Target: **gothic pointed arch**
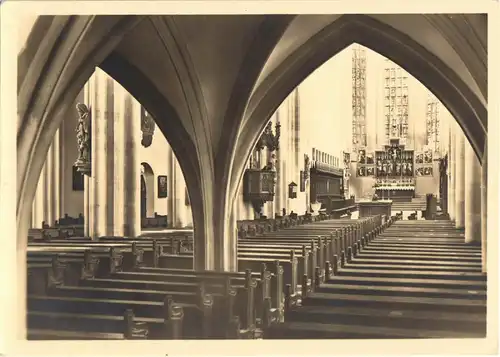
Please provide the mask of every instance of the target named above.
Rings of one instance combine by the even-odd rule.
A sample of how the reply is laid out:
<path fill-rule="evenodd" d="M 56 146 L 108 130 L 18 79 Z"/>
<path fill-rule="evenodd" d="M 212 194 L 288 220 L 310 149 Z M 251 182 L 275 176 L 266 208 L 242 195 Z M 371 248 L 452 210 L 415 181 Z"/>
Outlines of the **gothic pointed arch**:
<path fill-rule="evenodd" d="M 481 159 L 487 132 L 487 112 L 486 105 L 466 83 L 443 61 L 407 35 L 380 21 L 365 15 L 343 15 L 341 18 L 331 23 L 306 41 L 281 62 L 261 80 L 250 97 L 240 130 L 240 134 L 235 156 L 241 161 L 234 169 L 231 181 L 231 192 L 235 193 L 242 179 L 244 164 L 248 159 L 251 150 L 269 119 L 286 97 L 310 74 L 329 59 L 353 43 L 358 43 L 379 53 L 396 63 L 425 85 L 444 105 L 458 122 L 479 158 Z"/>

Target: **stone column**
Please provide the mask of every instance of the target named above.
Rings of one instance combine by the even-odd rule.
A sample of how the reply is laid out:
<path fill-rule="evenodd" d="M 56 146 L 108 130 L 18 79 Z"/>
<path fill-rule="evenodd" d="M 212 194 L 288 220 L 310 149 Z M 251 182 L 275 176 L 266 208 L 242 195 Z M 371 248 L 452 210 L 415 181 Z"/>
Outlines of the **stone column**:
<path fill-rule="evenodd" d="M 168 207 L 167 219 L 169 228 L 177 227 L 177 221 L 176 202 L 175 197 L 176 193 L 175 186 L 175 171 L 176 159 L 173 150 L 169 146 L 169 150 L 167 155 L 168 165 L 167 185 L 168 189 L 167 205 Z"/>
<path fill-rule="evenodd" d="M 84 223 L 84 237 L 91 237 L 93 230 L 93 192 L 92 185 L 93 181 L 92 176 L 84 175 L 84 205 L 83 209 Z M 91 108 L 91 88 L 94 76 L 93 75 L 85 85 L 83 91 L 83 103 L 89 108 Z M 92 160 L 94 155 L 94 150 L 92 145 L 90 156 L 91 155 Z"/>
<path fill-rule="evenodd" d="M 141 234 L 140 201 L 140 162 L 139 158 L 141 107 L 139 103 L 128 93 L 126 93 L 124 107 L 124 127 L 123 131 L 125 159 L 124 160 L 124 176 L 123 180 L 124 194 L 124 213 L 123 217 L 124 221 L 124 236 L 132 238 L 137 237 Z"/>
<path fill-rule="evenodd" d="M 283 208 L 289 209 L 286 205 L 286 199 L 285 192 L 283 188 L 283 182 L 285 182 L 286 173 L 284 169 L 286 164 L 286 160 L 284 157 L 283 153 L 286 153 L 282 150 L 278 150 L 276 153 L 276 181 L 274 201 L 272 203 L 274 207 L 273 211 L 281 215 Z M 286 132 L 288 125 L 282 125 L 282 132 L 283 138 L 289 138 Z M 280 114 L 279 113 L 280 109 L 278 109 L 275 114 L 275 115 L 279 121 Z M 273 216 L 267 218 L 275 218 Z"/>
<path fill-rule="evenodd" d="M 50 224 L 52 226 L 54 225 L 55 221 L 61 219 L 60 202 L 61 197 L 60 174 L 61 170 L 60 159 L 60 130 L 58 129 L 55 135 L 52 143 L 51 158 L 52 166 L 51 164 L 50 179 L 51 196 L 49 197 L 51 206 L 52 220 Z"/>
<path fill-rule="evenodd" d="M 59 163 L 58 175 L 59 185 L 59 198 L 58 205 L 59 217 L 63 217 L 66 212 L 66 198 L 65 193 L 66 181 L 65 177 L 66 163 L 65 158 L 66 160 L 67 142 L 68 138 L 65 137 L 65 125 L 73 126 L 75 122 L 68 120 L 63 120 L 59 129 L 59 159 L 58 157 Z M 75 105 L 69 109 L 68 117 L 73 117 Z"/>
<path fill-rule="evenodd" d="M 85 175 L 84 178 L 84 208 L 83 212 L 84 218 L 84 237 L 91 237 L 93 230 L 91 227 L 93 227 L 93 196 L 92 184 L 93 180 L 89 176 Z"/>
<path fill-rule="evenodd" d="M 186 218 L 187 209 L 185 202 L 185 196 L 186 184 L 183 178 L 183 174 L 177 159 L 172 149 L 170 151 L 168 159 L 169 164 L 169 168 L 168 186 L 169 190 L 168 195 L 168 219 L 172 228 L 181 228 L 187 225 L 187 216 Z"/>
<path fill-rule="evenodd" d="M 44 169 L 43 168 L 38 182 L 34 202 L 33 200 L 32 219 L 32 228 L 42 228 L 42 222 L 44 219 L 44 212 L 45 190 L 44 192 L 45 185 L 44 181 L 45 181 Z"/>
<path fill-rule="evenodd" d="M 464 169 L 465 161 L 465 138 L 463 133 L 460 128 L 457 128 L 456 136 L 455 159 L 455 228 L 465 228 L 465 192 L 464 188 L 465 168 Z"/>
<path fill-rule="evenodd" d="M 285 165 L 287 170 L 279 187 L 284 197 L 286 197 L 286 203 L 285 207 L 288 213 L 292 210 L 295 200 L 289 197 L 288 186 L 292 181 L 296 181 L 294 174 L 296 170 L 295 155 L 295 138 L 296 134 L 295 121 L 295 90 L 288 99 L 286 115 L 282 118 L 276 118 L 281 121 L 281 128 L 287 127 L 288 134 L 283 135 L 283 130 L 280 139 L 280 148 L 286 148 L 285 159 L 286 161 Z M 281 214 L 281 208 L 277 213 Z M 278 154 L 279 150 L 274 154 Z"/>
<path fill-rule="evenodd" d="M 106 145 L 107 139 L 107 122 L 110 102 L 108 97 L 112 98 L 113 92 L 113 80 L 100 69 L 96 69 L 93 76 L 90 81 L 90 87 L 92 122 L 92 171 L 91 186 L 92 197 L 91 201 L 92 209 L 92 224 L 90 231 L 91 238 L 96 238 L 108 234 L 108 204 L 113 204 L 108 201 L 108 190 L 107 181 L 108 177 L 107 156 L 108 154 Z"/>
<path fill-rule="evenodd" d="M 488 183 L 487 174 L 487 141 L 486 139 L 483 158 L 482 162 L 481 173 L 481 236 L 482 258 L 482 271 L 485 272 L 487 271 L 487 181 Z"/>
<path fill-rule="evenodd" d="M 234 272 L 238 271 L 237 254 L 237 241 L 238 237 L 237 232 L 237 222 L 234 209 L 231 209 L 231 213 L 229 216 L 228 229 L 229 235 L 225 236 L 225 241 L 224 243 L 229 247 L 225 249 L 224 266 L 224 271 L 230 271 Z"/>
<path fill-rule="evenodd" d="M 106 171 L 106 203 L 105 207 L 106 217 L 106 227 L 105 234 L 108 236 L 114 236 L 116 226 L 115 221 L 115 179 L 120 180 L 123 178 L 115 174 L 115 158 L 116 152 L 121 149 L 115 146 L 115 137 L 114 133 L 116 117 L 115 112 L 115 93 L 116 87 L 120 85 L 106 74 L 102 73 L 106 76 L 106 85 L 104 98 L 106 111 L 104 112 L 105 116 L 105 136 L 106 140 L 104 144 L 105 146 L 105 156 L 103 159 L 106 163 L 105 173 Z"/>
<path fill-rule="evenodd" d="M 296 88 L 294 92 L 293 111 L 294 130 L 293 135 L 294 168 L 293 170 L 292 179 L 297 185 L 297 198 L 293 200 L 293 205 L 289 208 L 288 215 L 292 210 L 296 213 L 301 210 L 299 205 L 300 199 L 300 185 L 301 179 L 300 172 L 303 168 L 304 164 L 304 159 L 302 154 L 300 151 L 300 139 L 301 141 L 300 132 L 300 101 L 298 88 Z"/>
<path fill-rule="evenodd" d="M 449 132 L 449 148 L 448 159 L 449 157 L 448 166 L 448 203 L 447 201 L 448 208 L 448 212 L 451 220 L 454 221 L 455 219 L 455 140 L 456 136 L 455 134 L 454 127 L 455 123 L 450 123 Z"/>
<path fill-rule="evenodd" d="M 43 189 L 45 194 L 44 201 L 44 217 L 43 221 L 49 226 L 52 227 L 54 224 L 53 199 L 52 200 L 54 190 L 52 185 L 53 159 L 53 144 L 51 144 L 48 151 L 43 171 L 44 179 L 44 187 Z"/>
<path fill-rule="evenodd" d="M 478 159 L 473 149 L 467 140 L 465 143 L 465 195 L 465 242 L 468 243 L 480 244 L 481 240 L 481 167 Z"/>
<path fill-rule="evenodd" d="M 114 154 L 113 152 L 114 170 L 113 186 L 114 196 L 114 229 L 113 231 L 115 236 L 124 236 L 124 218 L 125 220 L 124 211 L 125 199 L 124 182 L 126 173 L 125 166 L 125 152 L 124 139 L 125 117 L 125 97 L 127 94 L 124 88 L 119 84 L 115 82 L 114 91 L 114 129 L 113 133 L 114 137 Z"/>
<path fill-rule="evenodd" d="M 177 227 L 182 228 L 187 225 L 187 208 L 185 202 L 185 197 L 186 185 L 181 168 L 176 158 L 175 161 L 175 168 L 174 172 L 175 172 L 174 178 L 175 194 L 176 216 Z"/>

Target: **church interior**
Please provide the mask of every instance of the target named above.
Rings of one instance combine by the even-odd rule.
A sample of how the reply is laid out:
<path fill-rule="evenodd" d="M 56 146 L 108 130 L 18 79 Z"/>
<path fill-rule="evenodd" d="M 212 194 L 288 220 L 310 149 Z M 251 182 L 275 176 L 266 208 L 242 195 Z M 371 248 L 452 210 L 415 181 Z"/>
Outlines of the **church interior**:
<path fill-rule="evenodd" d="M 487 61 L 486 20 L 484 14 L 387 15 L 116 16 L 42 16 L 35 19 L 19 53 L 18 193 L 17 200 L 18 255 L 22 263 L 25 335 L 28 340 L 217 339 L 367 339 L 486 338 L 487 103 L 486 98 Z M 48 34 L 42 42 L 42 29 Z"/>

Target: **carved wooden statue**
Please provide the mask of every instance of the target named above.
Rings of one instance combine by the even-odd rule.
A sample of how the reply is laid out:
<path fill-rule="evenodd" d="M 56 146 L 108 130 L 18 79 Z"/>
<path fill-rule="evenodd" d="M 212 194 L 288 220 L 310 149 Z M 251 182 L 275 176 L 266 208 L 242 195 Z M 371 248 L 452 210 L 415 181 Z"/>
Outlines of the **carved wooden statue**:
<path fill-rule="evenodd" d="M 141 119 L 141 124 L 142 138 L 141 143 L 144 147 L 148 147 L 152 144 L 152 140 L 155 128 L 155 123 L 153 118 L 144 111 L 142 116 Z"/>
<path fill-rule="evenodd" d="M 87 106 L 82 103 L 78 103 L 76 106 L 79 115 L 77 127 L 76 127 L 78 151 L 78 157 L 74 165 L 78 167 L 78 171 L 84 174 L 90 175 L 91 169 L 91 119 L 90 112 Z"/>
<path fill-rule="evenodd" d="M 276 122 L 275 130 L 275 134 L 273 134 L 272 129 L 272 122 L 269 122 L 266 127 L 259 140 L 256 146 L 256 150 L 262 150 L 266 146 L 270 152 L 275 152 L 273 151 L 279 150 L 279 146 L 280 132 L 281 124 Z"/>
<path fill-rule="evenodd" d="M 310 174 L 310 159 L 308 155 L 306 154 L 304 154 L 304 179 L 306 182 L 309 178 Z"/>

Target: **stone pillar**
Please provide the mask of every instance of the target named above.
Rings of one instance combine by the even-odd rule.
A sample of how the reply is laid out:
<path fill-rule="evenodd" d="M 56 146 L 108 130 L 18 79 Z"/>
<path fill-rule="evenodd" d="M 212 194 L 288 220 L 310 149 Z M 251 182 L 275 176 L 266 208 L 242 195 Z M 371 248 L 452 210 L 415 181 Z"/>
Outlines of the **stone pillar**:
<path fill-rule="evenodd" d="M 300 172 L 303 168 L 304 164 L 304 159 L 302 154 L 300 151 L 300 108 L 300 101 L 298 88 L 296 88 L 294 92 L 293 101 L 293 119 L 294 123 L 293 140 L 293 152 L 294 164 L 293 168 L 292 179 L 297 185 L 297 198 L 293 200 L 292 206 L 289 209 L 288 213 L 293 210 L 296 213 L 303 209 L 299 209 L 300 195 L 300 185 L 301 179 Z"/>
<path fill-rule="evenodd" d="M 102 160 L 105 160 L 106 201 L 105 207 L 106 217 L 106 227 L 105 234 L 108 236 L 113 236 L 115 232 L 115 179 L 120 180 L 123 178 L 115 174 L 115 159 L 116 151 L 121 150 L 115 146 L 115 139 L 114 132 L 116 116 L 115 113 L 115 93 L 116 87 L 120 85 L 106 74 L 102 74 L 106 76 L 105 86 L 105 92 L 103 100 L 105 100 L 105 112 L 103 113 L 105 118 L 105 133 L 106 142 L 104 143 L 105 149 L 105 155 Z"/>
<path fill-rule="evenodd" d="M 84 223 L 84 237 L 91 237 L 93 230 L 93 191 L 92 186 L 93 180 L 91 176 L 84 175 L 84 205 L 83 209 Z M 86 108 L 91 108 L 91 85 L 93 81 L 93 75 L 85 85 L 83 91 L 83 103 L 88 107 Z M 92 160 L 94 155 L 93 145 L 90 153 Z"/>
<path fill-rule="evenodd" d="M 167 201 L 168 211 L 168 215 L 167 219 L 169 228 L 177 227 L 177 222 L 178 222 L 176 202 L 175 195 L 176 195 L 175 182 L 175 174 L 176 158 L 172 149 L 170 148 L 167 156 L 168 164 L 168 173 L 167 180 L 168 194 Z"/>
<path fill-rule="evenodd" d="M 465 144 L 465 186 L 464 184 L 465 192 L 465 242 L 468 243 L 480 244 L 481 240 L 481 167 L 478 159 L 473 149 L 468 141 Z"/>
<path fill-rule="evenodd" d="M 187 225 L 187 208 L 185 204 L 185 198 L 186 184 L 183 178 L 183 174 L 177 159 L 174 153 L 171 149 L 168 156 L 168 167 L 169 177 L 167 178 L 168 182 L 168 216 L 169 226 L 172 228 L 181 228 Z"/>
<path fill-rule="evenodd" d="M 448 212 L 451 220 L 454 221 L 455 219 L 455 140 L 456 136 L 455 134 L 454 127 L 455 123 L 450 123 L 449 132 L 449 148 L 448 159 L 449 157 L 448 166 L 448 203 L 447 201 L 448 208 Z"/>
<path fill-rule="evenodd" d="M 32 222 L 31 226 L 34 228 L 42 228 L 43 221 L 48 225 L 53 227 L 55 223 L 61 216 L 61 181 L 60 140 L 60 130 L 57 130 L 52 143 L 48 151 L 44 165 L 41 172 L 32 206 Z"/>
<path fill-rule="evenodd" d="M 276 153 L 276 181 L 274 201 L 272 204 L 274 207 L 273 211 L 281 216 L 283 208 L 289 209 L 286 205 L 286 199 L 285 192 L 283 188 L 283 183 L 285 182 L 286 174 L 285 170 L 286 164 L 286 160 L 284 156 L 285 151 L 279 149 Z M 289 126 L 286 125 L 282 125 L 282 134 L 284 139 L 289 137 L 286 132 Z M 280 107 L 275 113 L 277 120 L 279 120 L 280 114 Z M 267 218 L 275 218 L 273 216 Z"/>
<path fill-rule="evenodd" d="M 91 187 L 92 197 L 91 201 L 92 209 L 92 226 L 90 226 L 90 237 L 95 238 L 108 234 L 108 204 L 113 204 L 108 199 L 107 173 L 108 167 L 107 155 L 108 155 L 106 144 L 107 140 L 107 124 L 108 114 L 111 108 L 109 108 L 110 101 L 108 97 L 112 98 L 113 92 L 113 80 L 100 69 L 96 69 L 93 76 L 90 81 L 90 86 L 92 125 L 91 131 L 92 139 L 92 161 L 91 165 L 92 169 Z"/>
<path fill-rule="evenodd" d="M 32 217 L 32 223 L 31 228 L 42 228 L 42 222 L 44 219 L 44 212 L 45 190 L 44 192 L 45 185 L 44 181 L 45 181 L 44 169 L 42 169 L 41 175 L 40 175 L 35 195 L 35 198 L 33 202 Z"/>
<path fill-rule="evenodd" d="M 59 200 L 58 205 L 59 217 L 63 217 L 66 212 L 66 198 L 65 193 L 66 181 L 65 177 L 66 163 L 65 158 L 66 160 L 67 142 L 68 138 L 65 137 L 65 126 L 69 125 L 73 128 L 74 122 L 69 120 L 63 120 L 59 129 L 59 145 L 60 149 L 59 152 L 59 168 L 58 172 L 59 182 Z M 71 118 L 74 114 L 75 106 L 70 108 L 70 113 L 67 114 Z M 71 140 L 69 145 L 73 145 Z"/>
<path fill-rule="evenodd" d="M 280 144 L 281 149 L 286 147 L 285 159 L 287 171 L 281 183 L 280 189 L 286 200 L 286 207 L 287 212 L 291 212 L 295 199 L 289 198 L 288 186 L 292 181 L 296 181 L 294 175 L 296 168 L 294 150 L 295 152 L 295 142 L 294 142 L 296 134 L 295 121 L 295 90 L 288 99 L 286 115 L 281 120 L 281 128 L 287 127 L 288 132 L 287 136 L 283 136 L 283 130 L 281 135 Z M 280 120 L 279 116 L 276 120 Z M 274 154 L 278 154 L 279 150 Z"/>
<path fill-rule="evenodd" d="M 141 107 L 139 103 L 128 93 L 126 93 L 124 107 L 124 127 L 123 132 L 125 157 L 124 162 L 124 176 L 123 180 L 124 192 L 124 213 L 123 217 L 124 221 L 124 236 L 132 238 L 137 237 L 141 234 L 140 199 L 140 162 L 139 158 Z"/>
<path fill-rule="evenodd" d="M 91 237 L 93 230 L 91 227 L 93 227 L 93 196 L 92 184 L 93 180 L 89 176 L 85 175 L 84 178 L 84 208 L 83 212 L 84 218 L 84 237 Z"/>
<path fill-rule="evenodd" d="M 49 226 L 52 227 L 54 224 L 53 199 L 54 190 L 52 184 L 53 186 L 53 179 L 52 175 L 53 171 L 53 142 L 49 148 L 44 166 L 43 173 L 45 177 L 44 182 L 44 190 L 45 194 L 44 201 L 44 217 L 43 221 Z"/>
<path fill-rule="evenodd" d="M 126 173 L 125 166 L 125 153 L 126 153 L 124 144 L 125 110 L 125 97 L 127 94 L 124 88 L 119 84 L 115 82 L 114 91 L 114 128 L 113 132 L 114 148 L 113 158 L 114 164 L 114 176 L 113 180 L 114 202 L 114 229 L 113 231 L 115 236 L 124 236 L 124 218 L 125 220 L 124 211 L 125 199 L 124 182 Z"/>
<path fill-rule="evenodd" d="M 231 214 L 229 215 L 228 226 L 228 230 L 229 234 L 225 237 L 225 241 L 224 243 L 228 246 L 225 250 L 224 265 L 223 269 L 226 271 L 230 271 L 234 272 L 238 271 L 237 254 L 237 241 L 238 237 L 237 232 L 237 222 L 234 209 L 231 209 Z"/>
<path fill-rule="evenodd" d="M 61 195 L 60 174 L 61 170 L 60 159 L 60 130 L 58 129 L 55 135 L 53 140 L 51 153 L 52 155 L 51 159 L 52 165 L 50 175 L 50 185 L 52 193 L 49 199 L 50 199 L 52 218 L 50 225 L 53 226 L 56 220 L 59 220 L 61 217 L 60 205 Z"/>
<path fill-rule="evenodd" d="M 487 176 L 487 141 L 486 139 L 483 158 L 482 162 L 481 173 L 481 236 L 482 258 L 482 271 L 485 272 L 487 271 L 487 185 L 488 181 Z"/>
<path fill-rule="evenodd" d="M 465 150 L 465 138 L 463 133 L 460 128 L 457 128 L 456 136 L 455 159 L 455 227 L 460 229 L 465 227 L 465 192 L 464 188 L 465 168 L 464 169 L 465 161 L 465 156 L 464 158 Z"/>
<path fill-rule="evenodd" d="M 185 198 L 186 185 L 180 165 L 175 157 L 174 182 L 175 192 L 176 220 L 177 226 L 180 228 L 186 227 L 187 223 L 187 210 Z"/>

